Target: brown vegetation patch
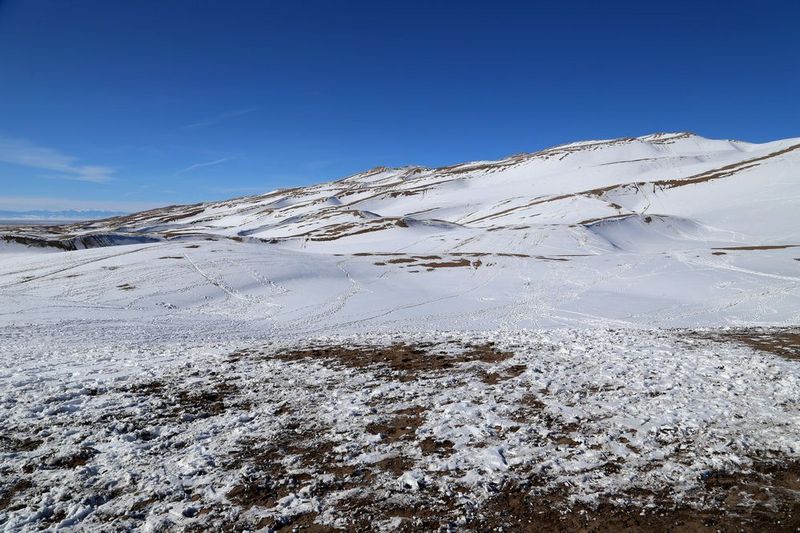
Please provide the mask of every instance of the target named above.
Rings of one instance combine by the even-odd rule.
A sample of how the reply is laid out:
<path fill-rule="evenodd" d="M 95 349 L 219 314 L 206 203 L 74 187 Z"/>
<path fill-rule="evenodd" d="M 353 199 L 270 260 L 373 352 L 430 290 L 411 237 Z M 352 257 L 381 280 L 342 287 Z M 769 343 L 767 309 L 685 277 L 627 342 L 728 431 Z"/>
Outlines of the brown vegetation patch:
<path fill-rule="evenodd" d="M 483 373 L 482 380 L 486 383 L 492 385 L 514 378 L 522 374 L 527 369 L 527 365 L 514 365 L 500 372 Z"/>
<path fill-rule="evenodd" d="M 423 424 L 425 418 L 424 414 L 426 410 L 417 406 L 393 412 L 394 416 L 383 422 L 377 422 L 371 423 L 366 426 L 366 431 L 372 434 L 380 435 L 383 441 L 389 443 L 405 440 L 413 440 L 419 427 Z"/>
<path fill-rule="evenodd" d="M 245 467 L 244 473 L 226 496 L 229 500 L 246 509 L 254 507 L 273 508 L 281 498 L 307 487 L 314 496 L 323 497 L 332 492 L 366 486 L 373 476 L 369 470 L 348 465 L 333 451 L 336 443 L 320 437 L 326 430 L 306 421 L 290 418 L 288 422 L 284 422 L 274 438 L 267 442 L 261 442 L 248 439 L 242 441 L 238 451 L 232 454 L 230 460 L 222 466 L 229 470 L 239 470 Z M 296 457 L 296 461 L 290 461 L 292 468 L 288 469 L 282 461 L 290 457 Z M 322 480 L 323 473 L 331 475 L 332 479 Z M 294 520 L 282 524 L 297 524 Z M 272 527 L 280 526 L 273 522 Z"/>
<path fill-rule="evenodd" d="M 128 387 L 127 391 L 131 393 L 160 399 L 165 406 L 159 413 L 159 417 L 168 420 L 173 420 L 182 418 L 197 419 L 207 418 L 218 415 L 234 406 L 240 409 L 249 410 L 250 406 L 249 402 L 240 398 L 240 389 L 232 380 L 211 382 L 205 385 L 196 385 L 192 388 L 184 389 L 174 389 L 166 387 L 164 383 L 157 381 L 138 384 Z M 108 419 L 130 418 L 123 413 L 107 414 L 101 421 Z M 149 440 L 147 435 L 142 434 L 143 440 Z"/>
<path fill-rule="evenodd" d="M 0 511 L 9 510 L 8 508 L 12 501 L 16 495 L 23 492 L 32 487 L 30 480 L 24 478 L 15 481 L 4 487 L 0 493 Z"/>
<path fill-rule="evenodd" d="M 306 359 L 327 359 L 334 360 L 353 368 L 360 368 L 384 366 L 400 374 L 399 381 L 407 381 L 416 379 L 426 373 L 450 369 L 459 363 L 475 361 L 495 363 L 508 359 L 512 354 L 496 350 L 492 343 L 480 345 L 471 345 L 463 353 L 449 354 L 443 351 L 432 353 L 421 346 L 412 346 L 404 344 L 397 344 L 386 346 L 366 346 L 356 347 L 324 346 L 280 352 L 274 356 L 285 361 L 296 361 Z"/>
<path fill-rule="evenodd" d="M 427 438 L 419 442 L 419 447 L 424 455 L 438 455 L 446 457 L 453 453 L 454 443 L 449 440 L 437 440 L 430 437 Z"/>
<path fill-rule="evenodd" d="M 456 260 L 425 263 L 420 264 L 417 266 L 424 267 L 430 271 L 439 268 L 443 268 L 472 267 L 476 268 L 482 264 L 480 260 L 471 261 L 465 258 Z"/>
<path fill-rule="evenodd" d="M 714 250 L 744 251 L 767 250 L 776 250 L 781 249 L 794 248 L 800 246 L 800 245 L 749 245 L 747 246 L 724 247 L 712 248 Z"/>
<path fill-rule="evenodd" d="M 389 457 L 375 463 L 375 465 L 382 470 L 390 472 L 395 475 L 399 476 L 412 469 L 414 465 L 414 461 L 400 455 Z"/>
<path fill-rule="evenodd" d="M 43 442 L 41 439 L 36 439 L 25 437 L 20 439 L 3 435 L 0 438 L 0 449 L 4 452 L 12 452 L 10 453 L 33 451 L 37 449 Z"/>
<path fill-rule="evenodd" d="M 769 329 L 747 329 L 728 331 L 720 331 L 701 336 L 718 341 L 732 341 L 744 344 L 754 349 L 776 355 L 791 360 L 800 360 L 800 328 L 771 328 Z"/>
<path fill-rule="evenodd" d="M 91 447 L 81 447 L 81 448 L 73 452 L 49 458 L 45 463 L 48 468 L 72 469 L 86 465 L 90 459 L 99 453 L 99 451 Z"/>
<path fill-rule="evenodd" d="M 637 489 L 620 498 L 606 498 L 596 507 L 578 505 L 570 508 L 565 506 L 565 496 L 560 490 L 542 494 L 540 487 L 542 483 L 535 478 L 505 485 L 476 514 L 465 529 L 475 531 L 561 532 L 566 531 L 596 532 L 651 531 L 683 532 L 796 531 L 800 526 L 800 505 L 796 491 L 800 485 L 800 466 L 795 462 L 781 464 L 771 463 L 756 464 L 752 473 L 735 473 L 709 472 L 704 480 L 704 485 L 695 496 L 704 503 L 704 509 L 698 509 L 686 504 L 677 504 L 664 494 Z"/>

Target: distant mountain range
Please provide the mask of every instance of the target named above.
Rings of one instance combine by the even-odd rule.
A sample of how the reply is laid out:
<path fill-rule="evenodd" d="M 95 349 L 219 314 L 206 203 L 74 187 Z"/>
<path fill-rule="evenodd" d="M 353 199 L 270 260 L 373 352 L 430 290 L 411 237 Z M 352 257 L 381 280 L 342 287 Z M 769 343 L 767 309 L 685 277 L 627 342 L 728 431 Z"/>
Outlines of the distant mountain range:
<path fill-rule="evenodd" d="M 100 219 L 122 215 L 126 212 L 118 211 L 90 210 L 63 210 L 59 211 L 47 210 L 14 211 L 10 210 L 0 210 L 0 220 L 5 220 L 9 221 L 18 220 L 22 221 L 37 220 L 79 221 Z"/>

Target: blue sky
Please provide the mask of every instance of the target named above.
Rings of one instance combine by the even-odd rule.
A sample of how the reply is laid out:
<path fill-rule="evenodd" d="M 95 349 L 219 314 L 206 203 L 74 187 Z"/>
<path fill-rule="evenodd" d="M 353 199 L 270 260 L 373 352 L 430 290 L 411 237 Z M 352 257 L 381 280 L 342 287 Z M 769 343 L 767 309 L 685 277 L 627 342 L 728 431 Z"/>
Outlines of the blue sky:
<path fill-rule="evenodd" d="M 378 165 L 444 165 L 466 160 L 495 158 L 576 140 L 690 130 L 706 136 L 761 141 L 800 136 L 800 9 L 797 2 L 518 2 L 316 2 L 0 0 L 0 210 L 81 208 L 131 210 L 158 205 L 219 199 L 337 178 Z"/>

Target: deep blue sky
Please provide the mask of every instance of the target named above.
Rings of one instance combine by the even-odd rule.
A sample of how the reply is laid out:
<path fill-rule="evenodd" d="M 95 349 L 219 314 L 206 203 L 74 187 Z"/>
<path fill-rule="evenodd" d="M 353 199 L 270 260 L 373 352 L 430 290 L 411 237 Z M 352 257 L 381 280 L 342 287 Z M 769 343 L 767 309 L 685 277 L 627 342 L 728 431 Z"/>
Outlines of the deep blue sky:
<path fill-rule="evenodd" d="M 495 158 L 575 140 L 639 135 L 657 131 L 694 131 L 705 136 L 763 141 L 800 135 L 800 2 L 706 2 L 675 0 L 652 2 L 319 2 L 0 0 L 0 209 L 93 207 L 123 209 L 224 198 L 341 177 L 377 165 L 444 165 L 466 160 Z"/>

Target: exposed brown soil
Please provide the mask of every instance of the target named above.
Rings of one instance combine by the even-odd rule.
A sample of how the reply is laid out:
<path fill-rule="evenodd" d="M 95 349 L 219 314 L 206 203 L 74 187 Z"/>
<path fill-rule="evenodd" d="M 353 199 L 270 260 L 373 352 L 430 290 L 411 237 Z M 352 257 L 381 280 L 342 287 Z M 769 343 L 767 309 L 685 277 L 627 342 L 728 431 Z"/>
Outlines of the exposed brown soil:
<path fill-rule="evenodd" d="M 238 386 L 232 381 L 218 381 L 212 384 L 179 390 L 166 387 L 164 383 L 157 381 L 153 381 L 136 385 L 126 389 L 132 394 L 160 398 L 165 406 L 159 413 L 159 417 L 166 420 L 171 420 L 182 418 L 202 419 L 218 415 L 234 406 L 239 409 L 246 410 L 250 407 L 249 403 L 240 397 Z M 124 413 L 115 413 L 107 416 L 99 422 L 105 422 L 116 419 L 127 419 L 131 415 Z M 149 436 L 145 431 L 139 436 L 144 440 L 149 440 Z"/>
<path fill-rule="evenodd" d="M 16 453 L 17 452 L 32 451 L 37 449 L 43 442 L 41 439 L 37 439 L 25 437 L 21 439 L 10 437 L 4 435 L 0 437 L 0 451 Z"/>
<path fill-rule="evenodd" d="M 714 340 L 728 342 L 738 342 L 760 351 L 767 352 L 791 360 L 800 360 L 800 328 L 771 328 L 767 330 L 751 329 L 745 329 L 717 332 L 700 336 Z"/>
<path fill-rule="evenodd" d="M 419 447 L 424 455 L 432 455 L 434 454 L 443 456 L 447 456 L 451 455 L 453 451 L 454 443 L 448 440 L 436 440 L 430 437 L 419 441 Z"/>
<path fill-rule="evenodd" d="M 751 245 L 747 246 L 725 247 L 714 248 L 711 249 L 718 250 L 741 251 L 768 250 L 774 250 L 792 248 L 800 246 L 800 245 Z"/>
<path fill-rule="evenodd" d="M 290 420 L 278 433 L 275 439 L 266 443 L 247 440 L 242 441 L 240 451 L 234 454 L 224 467 L 229 470 L 237 470 L 245 466 L 249 467 L 248 474 L 241 477 L 236 485 L 226 494 L 227 498 L 243 508 L 260 507 L 269 508 L 274 506 L 279 499 L 299 490 L 304 486 L 314 483 L 323 494 L 332 490 L 347 488 L 346 483 L 363 476 L 363 472 L 357 472 L 352 468 L 342 467 L 332 451 L 334 444 L 320 437 L 324 432 L 324 428 L 317 428 L 309 424 L 303 425 L 300 421 Z M 319 484 L 310 472 L 335 474 L 336 478 L 334 483 L 326 485 Z M 288 471 L 281 461 L 290 456 L 298 456 L 298 468 Z"/>
<path fill-rule="evenodd" d="M 386 442 L 395 442 L 403 440 L 414 440 L 417 430 L 424 422 L 425 418 L 424 414 L 426 410 L 421 407 L 413 407 L 394 412 L 392 417 L 383 422 L 370 423 L 366 427 L 367 432 L 381 436 L 382 440 Z"/>
<path fill-rule="evenodd" d="M 401 475 L 412 468 L 414 464 L 414 461 L 400 455 L 384 459 L 375 463 L 375 465 L 382 470 L 389 472 L 397 476 Z"/>
<path fill-rule="evenodd" d="M 482 264 L 480 260 L 471 261 L 468 259 L 458 259 L 460 260 L 445 261 L 426 263 L 422 263 L 417 266 L 424 267 L 429 270 L 432 270 L 440 268 L 468 267 L 473 266 L 476 268 Z"/>
<path fill-rule="evenodd" d="M 99 453 L 96 449 L 89 447 L 81 447 L 80 449 L 66 454 L 53 457 L 46 461 L 47 467 L 54 468 L 62 468 L 71 469 L 86 465 L 90 459 Z"/>
<path fill-rule="evenodd" d="M 793 463 L 785 464 L 761 463 L 756 465 L 752 473 L 711 473 L 705 481 L 704 491 L 708 510 L 701 510 L 673 504 L 663 499 L 663 495 L 643 492 L 629 495 L 630 505 L 617 505 L 607 501 L 594 508 L 579 506 L 563 512 L 563 495 L 557 492 L 546 494 L 538 493 L 536 478 L 531 479 L 529 483 L 506 484 L 478 513 L 466 529 L 482 531 L 561 532 L 566 531 L 591 532 L 653 531 L 684 532 L 796 531 L 800 526 L 800 505 L 796 495 L 800 482 L 800 465 Z M 657 506 L 642 506 L 647 499 L 655 499 Z"/>
<path fill-rule="evenodd" d="M 30 480 L 26 479 L 18 479 L 2 489 L 0 493 L 0 511 L 6 511 L 11 502 L 16 494 L 23 492 L 32 487 Z"/>
<path fill-rule="evenodd" d="M 461 354 L 431 353 L 422 346 L 411 346 L 404 344 L 395 344 L 390 346 L 380 347 L 371 346 L 356 348 L 333 346 L 327 346 L 279 352 L 275 357 L 288 361 L 307 359 L 333 359 L 347 366 L 358 368 L 384 366 L 399 374 L 399 380 L 404 381 L 416 379 L 427 373 L 453 368 L 456 364 L 474 361 L 489 363 L 497 363 L 509 358 L 512 354 L 496 350 L 492 344 L 471 346 Z"/>
<path fill-rule="evenodd" d="M 517 377 L 527 370 L 527 366 L 523 365 L 514 365 L 500 372 L 483 373 L 482 379 L 485 383 L 493 385 L 503 381 Z"/>

